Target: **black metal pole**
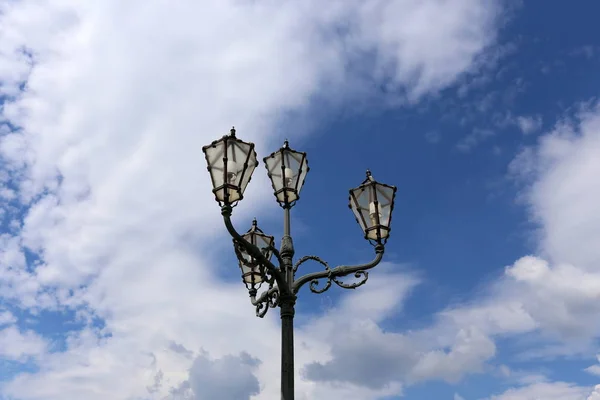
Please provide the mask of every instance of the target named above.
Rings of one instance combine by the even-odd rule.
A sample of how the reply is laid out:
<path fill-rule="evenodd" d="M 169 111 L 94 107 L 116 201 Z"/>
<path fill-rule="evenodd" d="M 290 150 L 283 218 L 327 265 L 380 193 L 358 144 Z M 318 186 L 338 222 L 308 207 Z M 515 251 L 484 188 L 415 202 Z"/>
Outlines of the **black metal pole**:
<path fill-rule="evenodd" d="M 294 330 L 293 326 L 295 297 L 289 296 L 286 298 L 282 298 L 281 303 L 282 342 L 281 367 L 281 400 L 294 400 Z"/>
<path fill-rule="evenodd" d="M 295 305 L 296 297 L 293 293 L 293 282 L 294 278 L 293 263 L 294 249 L 292 239 L 290 235 L 290 208 L 284 208 L 284 235 L 282 239 L 280 254 L 283 262 L 282 271 L 291 294 L 280 297 L 281 322 L 282 326 L 281 381 L 281 400 L 294 400 L 294 331 L 293 322 L 295 311 Z"/>

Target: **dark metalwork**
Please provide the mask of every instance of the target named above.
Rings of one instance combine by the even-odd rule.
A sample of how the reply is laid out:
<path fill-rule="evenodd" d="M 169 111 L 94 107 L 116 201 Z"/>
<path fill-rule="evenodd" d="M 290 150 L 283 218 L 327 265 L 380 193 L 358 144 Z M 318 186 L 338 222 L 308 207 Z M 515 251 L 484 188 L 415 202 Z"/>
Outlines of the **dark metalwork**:
<path fill-rule="evenodd" d="M 271 282 L 269 289 L 263 292 L 258 299 L 255 298 L 256 294 L 256 288 L 254 291 L 250 291 L 250 295 L 252 304 L 256 307 L 256 316 L 262 318 L 265 316 L 269 308 L 276 308 L 279 304 L 279 293 L 278 288 L 273 286 Z"/>
<path fill-rule="evenodd" d="M 245 248 L 241 246 L 239 242 L 233 239 L 234 249 L 238 259 L 240 268 L 242 272 L 242 279 L 246 286 L 250 290 L 259 288 L 264 281 L 270 279 L 264 268 L 259 261 L 246 252 Z M 258 227 L 257 220 L 254 218 L 251 228 L 241 237 L 258 248 L 269 261 L 272 257 L 274 246 L 274 237 L 267 235 Z"/>
<path fill-rule="evenodd" d="M 235 206 L 242 199 L 246 187 L 250 181 L 252 174 L 258 163 L 254 144 L 240 140 L 236 136 L 236 129 L 232 128 L 229 135 L 225 135 L 221 139 L 216 140 L 202 148 L 206 159 L 216 201 L 222 206 L 227 205 Z"/>
<path fill-rule="evenodd" d="M 272 245 L 260 248 L 255 245 L 256 241 L 246 239 L 251 232 L 268 237 L 253 224 L 253 228 L 243 236 L 236 231 L 231 221 L 232 204 L 221 202 L 221 212 L 227 229 L 233 239 L 235 252 L 242 265 L 246 265 L 251 259 L 251 266 L 260 270 L 262 282 L 268 283 L 268 287 L 258 296 L 258 285 L 252 285 L 248 288 L 252 305 L 256 307 L 256 315 L 262 319 L 270 308 L 280 307 L 282 337 L 281 360 L 281 400 L 294 400 L 294 335 L 293 324 L 297 294 L 304 284 L 309 283 L 310 290 L 315 293 L 323 293 L 334 284 L 345 289 L 354 289 L 366 283 L 369 275 L 367 271 L 380 263 L 385 250 L 384 246 L 390 231 L 389 226 L 396 187 L 381 184 L 373 180 L 369 171 L 366 179 L 358 188 L 350 191 L 351 206 L 359 223 L 365 232 L 365 237 L 375 245 L 375 258 L 368 263 L 351 266 L 340 266 L 330 268 L 328 263 L 320 258 L 312 255 L 302 257 L 294 264 L 293 260 L 295 251 L 290 231 L 290 210 L 299 197 L 299 191 L 304 181 L 308 167 L 305 153 L 296 152 L 290 149 L 287 140 L 282 148 L 265 159 L 272 158 L 279 154 L 280 159 L 270 163 L 280 168 L 280 175 L 268 169 L 277 200 L 284 209 L 284 233 L 279 251 Z M 286 179 L 288 166 L 284 158 L 290 154 L 294 156 L 297 163 L 294 177 L 293 186 L 287 187 L 285 181 L 280 188 L 273 179 Z M 323 266 L 325 270 L 312 273 L 296 278 L 296 273 L 301 265 L 309 261 L 315 261 Z M 346 283 L 339 279 L 351 275 L 358 280 L 352 283 Z M 364 203 L 363 192 L 370 190 L 366 209 Z M 378 195 L 384 196 L 384 203 L 380 208 Z M 275 256 L 278 265 L 273 264 L 270 259 L 271 254 Z M 321 279 L 326 279 L 323 286 L 319 287 Z M 365 212 L 371 220 L 364 220 Z"/>
<path fill-rule="evenodd" d="M 311 261 L 312 260 L 317 262 L 323 265 L 326 269 L 327 270 L 329 270 L 329 266 L 328 263 L 321 259 L 320 257 L 312 255 L 307 255 L 309 256 L 304 256 L 297 261 L 294 265 L 294 273 L 296 273 L 298 269 L 301 265 L 307 261 Z"/>
<path fill-rule="evenodd" d="M 284 208 L 292 208 L 300 197 L 299 195 L 309 169 L 306 153 L 293 150 L 289 146 L 289 142 L 285 140 L 284 145 L 278 150 L 263 159 L 278 203 Z"/>
<path fill-rule="evenodd" d="M 294 352 L 293 329 L 293 321 L 295 313 L 295 308 L 296 296 L 292 289 L 294 280 L 294 271 L 293 258 L 295 251 L 292 238 L 290 234 L 290 207 L 284 207 L 284 234 L 282 238 L 280 252 L 282 263 L 279 268 L 283 273 L 285 277 L 287 293 L 280 297 L 280 313 L 282 325 L 281 380 L 281 400 L 294 400 Z"/>
<path fill-rule="evenodd" d="M 332 282 L 343 288 L 353 289 L 367 282 L 368 276 L 367 270 L 377 266 L 381 261 L 385 250 L 384 245 L 380 244 L 375 247 L 376 256 L 371 262 L 353 266 L 340 266 L 330 269 L 326 263 L 319 259 L 321 263 L 326 266 L 325 271 L 316 272 L 305 275 L 295 280 L 292 289 L 294 293 L 298 293 L 299 289 L 305 284 L 310 282 L 311 291 L 318 293 L 322 293 L 330 287 Z M 362 280 L 354 284 L 345 284 L 339 281 L 337 278 L 349 275 L 353 273 L 356 278 L 362 278 Z M 327 277 L 327 282 L 323 289 L 318 289 L 319 280 Z M 304 261 L 313 260 L 317 260 L 318 258 L 314 256 L 310 256 Z"/>
<path fill-rule="evenodd" d="M 294 266 L 294 272 L 296 272 L 299 266 L 308 261 L 315 261 L 323 265 L 325 269 L 326 276 L 328 280 L 324 288 L 320 289 L 318 287 L 320 278 L 313 278 L 310 282 L 310 290 L 315 293 L 323 293 L 331 286 L 332 282 L 345 289 L 354 289 L 364 284 L 368 279 L 368 272 L 361 270 L 354 272 L 354 276 L 358 279 L 363 278 L 359 281 L 351 284 L 347 284 L 337 279 L 338 276 L 343 276 L 351 274 L 352 272 L 340 275 L 330 269 L 329 264 L 319 257 L 312 255 L 301 257 Z M 323 273 L 317 273 L 320 275 Z"/>
<path fill-rule="evenodd" d="M 296 295 L 289 295 L 281 298 L 280 308 L 281 312 L 282 341 L 281 362 L 281 400 L 293 400 L 295 395 L 294 390 L 295 385 L 294 378 L 294 336 L 293 321 L 295 313 L 295 307 Z"/>
<path fill-rule="evenodd" d="M 388 185 L 377 182 L 372 176 L 371 172 L 367 169 L 365 181 L 358 187 L 349 191 L 349 207 L 353 212 L 357 222 L 361 227 L 365 234 L 365 238 L 373 244 L 385 244 L 390 233 L 391 229 L 391 220 L 394 204 L 395 194 L 398 188 Z"/>
<path fill-rule="evenodd" d="M 221 207 L 221 211 L 227 230 L 238 245 L 243 246 L 247 253 L 254 257 L 264 268 L 266 273 L 272 275 L 278 286 L 281 294 L 292 294 L 291 290 L 287 286 L 284 277 L 279 269 L 268 259 L 265 256 L 258 248 L 244 239 L 235 229 L 231 221 L 232 206 L 226 204 Z"/>

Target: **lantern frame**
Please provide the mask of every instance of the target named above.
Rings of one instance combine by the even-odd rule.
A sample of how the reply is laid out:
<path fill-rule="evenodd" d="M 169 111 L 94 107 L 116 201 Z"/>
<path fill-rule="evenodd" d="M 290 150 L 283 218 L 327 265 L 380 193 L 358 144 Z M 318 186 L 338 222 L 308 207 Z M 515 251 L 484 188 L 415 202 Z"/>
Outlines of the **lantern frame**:
<path fill-rule="evenodd" d="M 245 142 L 237 138 L 234 126 L 230 131 L 230 134 L 224 136 L 220 139 L 214 141 L 210 144 L 202 147 L 205 157 L 213 188 L 212 191 L 215 196 L 215 199 L 221 207 L 228 205 L 234 207 L 239 201 L 243 199 L 243 195 L 247 186 L 251 180 L 252 175 L 259 163 L 258 161 L 254 143 L 250 142 Z M 233 167 L 237 167 L 235 172 L 228 170 Z M 231 183 L 232 175 L 235 180 Z"/>
<path fill-rule="evenodd" d="M 385 244 L 390 235 L 392 218 L 397 187 L 377 182 L 372 176 L 368 169 L 366 173 L 367 176 L 361 185 L 349 191 L 349 208 L 353 211 L 355 218 L 365 235 L 364 237 L 372 244 Z M 366 193 L 368 201 L 366 208 L 363 200 Z"/>
<path fill-rule="evenodd" d="M 240 269 L 242 273 L 242 280 L 248 290 L 254 292 L 260 287 L 263 282 L 268 280 L 265 268 L 261 261 L 252 256 L 249 252 L 234 239 L 234 246 L 238 260 Z M 258 227 L 256 218 L 254 219 L 251 227 L 245 234 L 241 235 L 241 238 L 257 248 L 268 261 L 272 258 L 274 246 L 274 237 L 267 235 Z"/>
<path fill-rule="evenodd" d="M 263 158 L 266 169 L 273 188 L 273 192 L 280 206 L 288 209 L 294 206 L 300 198 L 300 192 L 304 184 L 307 175 L 310 170 L 305 152 L 296 151 L 289 147 L 289 143 L 286 139 L 283 146 L 278 150 Z"/>

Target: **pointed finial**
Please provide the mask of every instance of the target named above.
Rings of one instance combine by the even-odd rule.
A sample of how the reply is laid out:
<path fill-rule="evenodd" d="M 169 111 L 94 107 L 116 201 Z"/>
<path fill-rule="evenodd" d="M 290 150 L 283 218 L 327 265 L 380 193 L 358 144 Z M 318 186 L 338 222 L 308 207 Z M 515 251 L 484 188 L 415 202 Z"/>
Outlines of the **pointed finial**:
<path fill-rule="evenodd" d="M 366 171 L 366 175 L 368 179 L 369 178 L 371 177 L 371 172 L 368 168 Z"/>
<path fill-rule="evenodd" d="M 284 143 L 283 147 L 285 148 L 289 148 L 289 143 L 287 137 L 284 142 Z"/>
<path fill-rule="evenodd" d="M 257 220 L 255 217 L 252 222 L 252 226 L 255 227 L 257 227 Z"/>
<path fill-rule="evenodd" d="M 235 127 L 232 127 L 230 131 L 230 135 L 231 137 L 235 137 L 236 132 Z"/>

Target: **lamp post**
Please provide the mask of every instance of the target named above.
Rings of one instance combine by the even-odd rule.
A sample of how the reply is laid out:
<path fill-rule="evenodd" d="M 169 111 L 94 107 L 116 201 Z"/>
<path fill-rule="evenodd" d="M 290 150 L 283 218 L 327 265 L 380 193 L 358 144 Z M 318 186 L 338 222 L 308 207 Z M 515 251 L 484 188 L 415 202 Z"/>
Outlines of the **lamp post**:
<path fill-rule="evenodd" d="M 264 317 L 269 308 L 279 307 L 282 324 L 281 381 L 281 400 L 294 400 L 294 356 L 293 323 L 297 293 L 304 284 L 309 283 L 310 290 L 315 293 L 322 293 L 329 289 L 333 283 L 345 289 L 354 289 L 367 282 L 368 270 L 379 264 L 383 257 L 385 243 L 389 237 L 396 187 L 376 182 L 369 171 L 363 183 L 350 191 L 349 205 L 367 240 L 374 246 L 375 257 L 371 262 L 359 265 L 330 268 L 328 264 L 317 256 L 305 256 L 294 262 L 294 248 L 290 230 L 290 211 L 299 199 L 299 195 L 309 169 L 306 154 L 291 149 L 287 140 L 281 148 L 263 159 L 277 201 L 284 211 L 284 233 L 279 251 L 274 247 L 274 238 L 265 234 L 258 227 L 255 219 L 246 234 L 238 234 L 231 221 L 232 210 L 243 197 L 244 192 L 258 163 L 253 143 L 244 142 L 236 137 L 236 132 L 233 127 L 229 134 L 203 147 L 211 178 L 215 197 L 220 206 L 225 225 L 232 238 L 242 275 L 258 317 Z M 325 270 L 295 277 L 299 266 L 308 261 L 315 261 L 323 265 Z M 338 278 L 353 274 L 357 281 L 353 283 L 345 283 Z M 268 286 L 258 296 L 258 291 L 264 283 Z M 326 279 L 325 284 L 320 288 L 320 279 Z M 277 260 L 276 265 L 271 261 L 273 254 Z"/>

